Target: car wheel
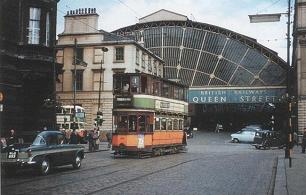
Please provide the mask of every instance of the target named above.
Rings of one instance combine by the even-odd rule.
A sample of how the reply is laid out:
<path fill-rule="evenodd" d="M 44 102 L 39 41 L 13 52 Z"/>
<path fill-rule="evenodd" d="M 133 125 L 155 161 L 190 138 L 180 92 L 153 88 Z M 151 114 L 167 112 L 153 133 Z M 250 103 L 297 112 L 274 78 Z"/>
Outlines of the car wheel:
<path fill-rule="evenodd" d="M 260 149 L 260 146 L 256 145 L 255 146 L 256 149 Z"/>
<path fill-rule="evenodd" d="M 38 168 L 39 174 L 44 175 L 48 175 L 50 172 L 51 166 L 49 158 L 47 158 L 47 157 L 43 159 L 40 164 Z"/>
<path fill-rule="evenodd" d="M 74 160 L 72 165 L 74 169 L 79 169 L 81 167 L 81 163 L 82 159 L 80 155 L 79 154 L 77 155 L 76 156 Z"/>
<path fill-rule="evenodd" d="M 236 138 L 234 138 L 233 141 L 235 143 L 239 143 L 239 140 Z"/>

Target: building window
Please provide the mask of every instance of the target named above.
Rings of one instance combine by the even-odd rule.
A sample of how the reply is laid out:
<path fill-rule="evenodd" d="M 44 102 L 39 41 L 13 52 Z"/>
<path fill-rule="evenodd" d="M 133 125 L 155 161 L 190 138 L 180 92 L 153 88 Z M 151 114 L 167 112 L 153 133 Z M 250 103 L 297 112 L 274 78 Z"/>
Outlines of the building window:
<path fill-rule="evenodd" d="M 75 64 L 80 65 L 82 64 L 84 55 L 84 48 L 76 48 L 76 60 Z"/>
<path fill-rule="evenodd" d="M 136 65 L 139 65 L 140 63 L 139 53 L 140 53 L 139 49 L 136 49 Z"/>
<path fill-rule="evenodd" d="M 100 64 L 102 60 L 102 63 L 104 63 L 104 58 L 103 60 L 104 55 L 103 57 L 103 52 L 101 48 L 94 48 L 94 58 L 93 63 L 96 64 Z"/>
<path fill-rule="evenodd" d="M 144 69 L 145 67 L 145 56 L 146 55 L 142 54 L 142 63 L 141 65 Z"/>
<path fill-rule="evenodd" d="M 50 46 L 50 14 L 48 11 L 46 14 L 46 40 L 45 44 L 46 46 Z"/>
<path fill-rule="evenodd" d="M 115 50 L 115 60 L 116 62 L 120 62 L 124 61 L 124 47 L 116 47 Z"/>
<path fill-rule="evenodd" d="M 39 44 L 40 34 L 40 23 L 41 9 L 39 8 L 30 8 L 30 12 L 28 32 L 28 44 Z"/>
<path fill-rule="evenodd" d="M 57 50 L 56 57 L 57 64 L 58 63 L 63 64 L 64 62 L 64 50 L 60 49 L 61 50 Z"/>
<path fill-rule="evenodd" d="M 157 62 L 158 61 L 154 60 L 153 65 L 153 71 L 154 75 L 157 75 Z"/>
<path fill-rule="evenodd" d="M 152 72 L 152 66 L 151 61 L 151 57 L 148 57 L 148 71 L 151 72 Z"/>
<path fill-rule="evenodd" d="M 78 91 L 82 91 L 83 89 L 83 70 L 76 70 L 76 75 L 75 79 L 77 80 L 75 80 L 76 84 L 76 90 Z M 73 80 L 73 90 L 74 88 L 74 78 Z"/>
<path fill-rule="evenodd" d="M 94 70 L 93 75 L 93 90 L 95 91 L 99 91 L 100 83 L 100 76 L 101 75 L 101 90 L 103 90 L 103 84 L 104 76 L 103 72 L 104 74 L 103 69 L 101 73 L 100 75 L 100 72 L 100 70 Z"/>
<path fill-rule="evenodd" d="M 63 73 L 59 73 L 56 80 L 56 91 L 60 92 L 63 91 Z"/>

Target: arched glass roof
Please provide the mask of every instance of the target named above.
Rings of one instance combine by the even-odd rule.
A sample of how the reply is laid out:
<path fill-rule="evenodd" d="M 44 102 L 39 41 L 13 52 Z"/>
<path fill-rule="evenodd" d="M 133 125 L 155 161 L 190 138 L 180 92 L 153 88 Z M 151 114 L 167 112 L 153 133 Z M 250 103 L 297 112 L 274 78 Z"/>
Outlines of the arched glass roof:
<path fill-rule="evenodd" d="M 148 49 L 166 61 L 165 62 L 164 78 L 176 80 L 191 87 L 214 86 L 277 86 L 286 85 L 286 75 L 287 65 L 275 52 L 257 43 L 256 40 L 229 30 L 212 25 L 196 22 L 190 20 L 182 21 L 168 21 L 163 21 L 143 22 L 114 31 L 116 34 L 130 37 L 143 44 Z"/>

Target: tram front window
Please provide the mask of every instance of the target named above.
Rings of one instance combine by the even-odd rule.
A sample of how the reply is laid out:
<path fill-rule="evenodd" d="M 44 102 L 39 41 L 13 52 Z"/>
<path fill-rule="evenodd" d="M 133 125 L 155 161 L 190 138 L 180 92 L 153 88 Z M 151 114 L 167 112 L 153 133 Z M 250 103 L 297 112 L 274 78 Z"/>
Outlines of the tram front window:
<path fill-rule="evenodd" d="M 117 131 L 121 132 L 123 131 L 127 131 L 128 127 L 128 117 L 126 116 L 119 116 L 118 121 Z"/>
<path fill-rule="evenodd" d="M 128 129 L 129 127 L 129 132 L 136 132 L 137 122 L 137 116 L 135 115 L 130 115 L 129 118 L 129 124 L 127 125 L 129 125 Z"/>
<path fill-rule="evenodd" d="M 141 132 L 145 132 L 145 123 L 146 125 L 145 116 L 144 115 L 140 115 L 139 118 L 139 131 Z"/>

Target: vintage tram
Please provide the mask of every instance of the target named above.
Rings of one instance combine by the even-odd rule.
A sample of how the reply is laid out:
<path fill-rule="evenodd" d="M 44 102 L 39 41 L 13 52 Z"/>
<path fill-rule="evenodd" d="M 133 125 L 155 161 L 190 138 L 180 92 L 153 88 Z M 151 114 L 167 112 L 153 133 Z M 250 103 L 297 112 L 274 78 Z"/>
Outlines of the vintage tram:
<path fill-rule="evenodd" d="M 155 76 L 143 73 L 119 73 L 114 75 L 114 105 L 113 109 L 114 129 L 112 136 L 112 147 L 114 154 L 137 155 L 139 157 L 146 156 L 161 155 L 167 153 L 174 153 L 185 150 L 186 140 L 186 136 L 183 130 L 184 125 L 186 122 L 188 110 L 187 95 L 188 88 L 184 85 Z"/>

